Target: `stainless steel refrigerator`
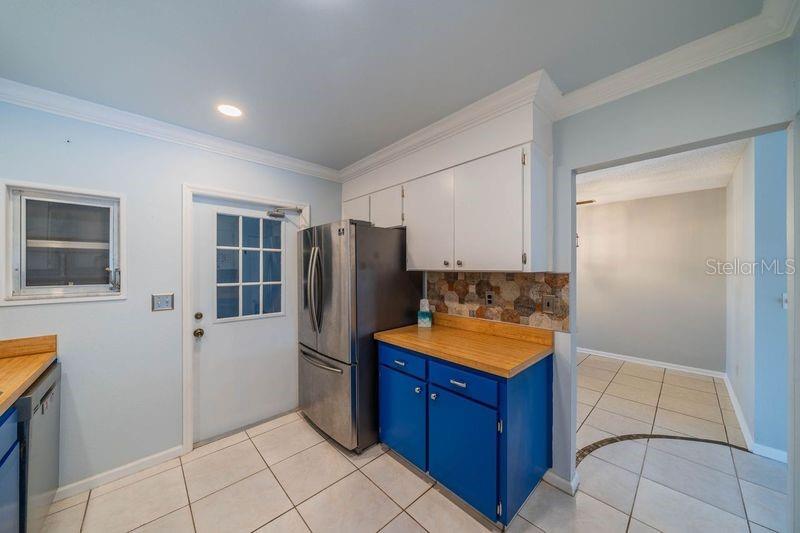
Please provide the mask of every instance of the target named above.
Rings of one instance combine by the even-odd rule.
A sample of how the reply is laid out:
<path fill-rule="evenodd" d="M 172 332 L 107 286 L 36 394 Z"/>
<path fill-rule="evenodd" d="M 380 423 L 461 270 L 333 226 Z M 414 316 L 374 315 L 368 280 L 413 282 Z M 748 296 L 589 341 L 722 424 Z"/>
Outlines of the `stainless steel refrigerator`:
<path fill-rule="evenodd" d="M 377 389 L 377 347 L 373 337 L 374 332 L 414 323 L 422 291 L 422 273 L 406 271 L 405 228 L 377 228 L 366 222 L 347 220 L 305 229 L 299 232 L 299 358 L 299 391 L 301 411 L 319 428 L 346 448 L 359 452 L 378 441 Z"/>

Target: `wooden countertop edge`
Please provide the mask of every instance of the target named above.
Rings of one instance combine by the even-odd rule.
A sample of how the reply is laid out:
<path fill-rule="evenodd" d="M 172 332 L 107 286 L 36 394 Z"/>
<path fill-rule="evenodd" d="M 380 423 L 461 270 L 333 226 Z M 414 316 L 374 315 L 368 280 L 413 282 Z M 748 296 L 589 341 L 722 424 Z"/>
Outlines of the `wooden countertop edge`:
<path fill-rule="evenodd" d="M 424 340 L 417 340 L 413 342 L 409 342 L 397 337 L 398 329 L 374 333 L 374 338 L 378 341 L 414 351 L 439 359 L 508 379 L 515 376 L 553 353 L 553 346 L 525 342 L 531 349 L 531 354 L 524 361 L 510 369 L 499 367 L 438 349 L 426 348 Z M 459 329 L 443 326 L 436 326 L 437 328 L 452 329 Z M 471 332 L 469 333 L 492 336 L 487 334 Z"/>
<path fill-rule="evenodd" d="M 0 380 L 0 391 L 2 391 L 2 395 L 0 395 L 0 414 L 4 412 L 14 404 L 19 398 L 45 371 L 57 358 L 57 352 L 51 352 L 16 356 L 22 358 L 39 358 L 41 360 L 35 370 L 28 375 L 25 379 L 14 387 L 12 391 L 7 389 Z M 8 357 L 0 358 L 0 364 L 17 358 Z"/>

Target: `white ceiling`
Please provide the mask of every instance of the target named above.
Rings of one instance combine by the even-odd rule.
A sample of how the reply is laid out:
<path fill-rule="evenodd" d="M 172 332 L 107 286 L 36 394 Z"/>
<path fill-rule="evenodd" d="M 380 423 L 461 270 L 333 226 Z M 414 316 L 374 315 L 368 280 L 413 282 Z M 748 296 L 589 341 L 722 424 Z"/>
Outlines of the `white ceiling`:
<path fill-rule="evenodd" d="M 130 2 L 5 0 L 0 7 L 0 77 L 6 78 L 339 169 L 543 67 L 563 91 L 569 91 L 760 13 L 761 0 L 369 0 L 139 0 Z M 241 106 L 246 116 L 233 121 L 215 112 L 215 105 L 224 101 Z"/>
<path fill-rule="evenodd" d="M 576 178 L 578 201 L 594 200 L 596 204 L 600 204 L 681 193 L 727 186 L 749 140 L 746 139 L 646 160 L 596 171 L 579 174 Z"/>

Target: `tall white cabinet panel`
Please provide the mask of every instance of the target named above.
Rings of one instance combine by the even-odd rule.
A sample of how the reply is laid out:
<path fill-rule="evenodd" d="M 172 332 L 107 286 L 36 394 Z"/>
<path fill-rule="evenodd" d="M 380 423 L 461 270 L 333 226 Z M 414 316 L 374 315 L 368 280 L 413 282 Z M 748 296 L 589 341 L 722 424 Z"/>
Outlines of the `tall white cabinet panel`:
<path fill-rule="evenodd" d="M 379 191 L 370 195 L 370 210 L 371 220 L 374 225 L 378 227 L 394 227 L 403 225 L 403 186 L 400 185 Z"/>
<path fill-rule="evenodd" d="M 519 271 L 523 269 L 522 257 L 524 248 L 523 241 L 523 147 L 516 147 L 454 167 L 454 222 L 456 270 L 471 271 Z"/>
<path fill-rule="evenodd" d="M 414 180 L 405 184 L 404 212 L 407 231 L 407 270 L 450 270 L 454 269 L 453 250 L 453 192 L 454 172 L 452 168 Z"/>
<path fill-rule="evenodd" d="M 370 196 L 362 196 L 342 203 L 342 219 L 352 219 L 366 221 L 370 221 Z"/>

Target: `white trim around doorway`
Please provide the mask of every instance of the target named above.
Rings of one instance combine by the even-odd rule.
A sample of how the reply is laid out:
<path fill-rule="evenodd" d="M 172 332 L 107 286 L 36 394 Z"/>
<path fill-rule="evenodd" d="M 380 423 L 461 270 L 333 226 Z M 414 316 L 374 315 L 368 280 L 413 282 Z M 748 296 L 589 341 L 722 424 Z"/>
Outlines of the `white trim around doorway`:
<path fill-rule="evenodd" d="M 233 201 L 238 201 L 261 206 L 289 208 L 298 207 L 302 209 L 301 216 L 305 225 L 310 225 L 310 207 L 307 203 L 263 197 L 228 190 L 188 184 L 182 184 L 182 239 L 181 272 L 181 339 L 182 361 L 182 453 L 187 453 L 193 449 L 194 439 L 194 425 L 192 343 L 191 333 L 192 329 L 192 271 L 192 213 L 193 201 L 196 196 Z"/>

